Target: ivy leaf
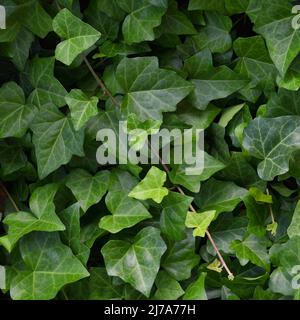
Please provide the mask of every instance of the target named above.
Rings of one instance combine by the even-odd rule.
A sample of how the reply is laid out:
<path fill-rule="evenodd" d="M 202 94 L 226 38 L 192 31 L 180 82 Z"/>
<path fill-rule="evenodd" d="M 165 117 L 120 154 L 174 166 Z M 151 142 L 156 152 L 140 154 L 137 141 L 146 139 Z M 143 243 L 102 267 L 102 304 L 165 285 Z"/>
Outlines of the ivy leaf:
<path fill-rule="evenodd" d="M 181 35 L 196 34 L 197 32 L 195 28 L 192 23 L 184 13 L 177 9 L 177 5 L 176 2 L 173 2 L 164 16 L 162 20 L 162 22 L 160 28 L 164 33 Z"/>
<path fill-rule="evenodd" d="M 84 51 L 88 49 L 93 45 L 100 39 L 101 33 L 72 14 L 69 10 L 65 8 L 58 13 L 53 20 L 53 29 L 64 41 L 62 42 L 56 47 L 55 54 L 56 59 L 62 62 L 67 65 L 70 65 L 77 56 Z"/>
<path fill-rule="evenodd" d="M 81 90 L 77 89 L 73 89 L 65 98 L 66 102 L 71 110 L 71 115 L 75 130 L 79 130 L 87 123 L 89 119 L 96 115 L 98 112 L 97 104 L 99 98 L 95 97 L 88 98 Z"/>
<path fill-rule="evenodd" d="M 259 12 L 254 22 L 256 32 L 260 34 L 265 38 L 269 51 L 271 57 L 275 65 L 283 77 L 292 62 L 299 53 L 300 51 L 300 36 L 298 30 L 293 29 L 292 24 L 293 15 L 291 14 L 292 10 L 292 3 L 287 0 L 268 0 L 259 4 L 260 8 Z M 254 0 L 251 0 L 250 3 L 255 1 L 255 5 L 258 3 Z M 277 32 L 277 30 L 281 30 L 281 32 Z"/>
<path fill-rule="evenodd" d="M 256 37 L 242 38 L 238 38 L 234 43 L 233 47 L 236 54 L 240 57 L 236 66 L 234 70 L 238 73 L 242 75 L 251 80 L 249 84 L 249 88 L 255 88 L 257 87 L 267 93 L 274 91 L 275 82 L 277 71 L 270 57 L 265 44 L 264 39 L 260 36 L 254 36 Z M 243 89 L 241 92 L 243 93 L 248 89 Z"/>
<path fill-rule="evenodd" d="M 187 214 L 185 223 L 186 227 L 190 228 L 194 228 L 193 235 L 195 237 L 204 237 L 207 230 L 210 224 L 215 217 L 216 213 L 215 209 L 210 211 L 207 211 L 199 213 L 192 212 L 188 212 Z"/>
<path fill-rule="evenodd" d="M 38 106 L 42 106 L 48 103 L 52 103 L 58 107 L 61 107 L 65 105 L 65 99 L 64 99 L 67 94 L 67 92 L 60 82 L 54 77 L 54 71 L 55 57 L 45 58 L 35 58 L 31 63 L 29 73 L 29 77 L 31 85 L 35 88 L 32 92 L 29 99 L 32 103 Z"/>
<path fill-rule="evenodd" d="M 10 251 L 21 237 L 33 231 L 45 231 L 49 232 L 65 230 L 65 226 L 58 217 L 55 212 L 55 206 L 53 201 L 58 189 L 58 184 L 49 184 L 42 187 L 37 188 L 32 194 L 30 198 L 30 206 L 31 212 L 20 211 L 20 212 L 9 214 L 3 222 L 9 226 L 8 234 L 0 238 L 0 242 Z"/>
<path fill-rule="evenodd" d="M 157 276 L 156 281 L 155 279 L 155 284 L 157 288 L 153 298 L 157 300 L 176 300 L 184 294 L 184 292 L 179 283 L 169 275 L 168 274 L 168 273 L 164 271 L 160 271 Z"/>
<path fill-rule="evenodd" d="M 134 199 L 131 199 L 128 195 L 133 186 L 135 186 L 138 180 L 127 172 L 123 171 L 114 171 L 111 175 L 110 180 L 109 191 L 105 199 L 105 202 L 108 209 L 113 215 L 102 217 L 99 224 L 99 227 L 112 233 L 116 233 L 126 228 L 129 228 L 146 219 L 151 218 L 151 215 L 142 203 Z"/>
<path fill-rule="evenodd" d="M 272 180 L 276 176 L 288 172 L 289 168 L 289 161 L 293 152 L 300 147 L 300 117 L 284 116 L 282 117 L 268 119 L 259 117 L 253 120 L 244 132 L 244 136 L 243 147 L 253 156 L 263 161 L 259 163 L 257 170 L 260 178 L 268 181 Z"/>
<path fill-rule="evenodd" d="M 81 208 L 85 212 L 93 205 L 97 204 L 102 198 L 107 191 L 108 187 L 110 173 L 104 170 L 99 172 L 94 176 L 93 176 L 86 171 L 81 169 L 76 169 L 71 172 L 66 181 L 66 185 L 72 192 L 80 204 Z"/>
<path fill-rule="evenodd" d="M 148 298 L 158 272 L 161 258 L 166 249 L 166 245 L 160 236 L 160 232 L 158 229 L 151 227 L 146 227 L 139 232 L 135 237 L 132 243 L 125 241 L 115 240 L 111 240 L 104 245 L 101 251 L 105 261 L 107 271 L 110 276 L 117 276 L 126 282 L 131 284 L 134 288 L 142 293 Z"/>
<path fill-rule="evenodd" d="M 254 264 L 266 269 L 269 270 L 269 258 L 267 252 L 266 246 L 266 242 L 262 239 L 258 238 L 253 235 L 249 235 L 246 239 L 242 241 L 238 240 L 234 240 L 231 245 L 231 249 L 235 252 L 242 266 L 246 265 L 250 261 Z"/>
<path fill-rule="evenodd" d="M 225 98 L 247 85 L 248 81 L 244 78 L 225 66 L 220 66 L 222 67 L 212 68 L 203 72 L 199 78 L 200 79 L 192 79 L 191 81 L 195 86 L 195 90 L 190 96 L 190 100 L 194 107 L 200 110 L 205 110 L 210 102 L 214 100 Z"/>
<path fill-rule="evenodd" d="M 166 173 L 162 171 L 156 167 L 152 166 L 148 172 L 145 178 L 136 186 L 131 190 L 128 196 L 139 200 L 144 200 L 151 199 L 158 203 L 160 203 L 167 194 L 168 196 L 168 189 L 163 186 L 166 180 Z"/>
<path fill-rule="evenodd" d="M 83 131 L 75 132 L 71 120 L 65 116 L 53 105 L 49 104 L 49 105 L 44 106 L 35 118 L 34 122 L 31 126 L 33 133 L 33 142 L 35 146 L 38 168 L 39 177 L 42 179 L 58 168 L 62 165 L 68 163 L 73 155 L 83 156 L 83 143 L 84 135 Z"/>
<path fill-rule="evenodd" d="M 232 249 L 230 249 L 230 245 L 233 240 L 242 240 L 247 230 L 248 221 L 247 217 L 234 217 L 230 214 L 220 215 L 215 221 L 213 221 L 210 227 L 210 232 L 213 239 L 215 243 L 220 250 L 225 253 L 233 253 Z M 207 246 L 207 250 L 212 257 L 216 254 L 214 249 L 212 245 L 208 241 Z"/>
<path fill-rule="evenodd" d="M 207 297 L 205 287 L 205 281 L 207 274 L 205 273 L 201 273 L 197 280 L 191 284 L 190 284 L 186 290 L 184 297 L 183 295 L 183 300 L 207 300 Z"/>
<path fill-rule="evenodd" d="M 25 134 L 37 111 L 36 107 L 34 105 L 26 104 L 25 100 L 25 96 L 22 89 L 14 82 L 9 82 L 2 85 L 0 89 L 0 138 L 15 137 L 21 137 Z"/>
<path fill-rule="evenodd" d="M 216 210 L 216 214 L 223 212 L 230 212 L 241 202 L 243 197 L 247 194 L 247 190 L 238 186 L 231 182 L 220 181 L 212 178 L 203 184 L 199 194 L 195 196 L 195 201 L 201 211 L 205 211 Z"/>
<path fill-rule="evenodd" d="M 300 225 L 300 201 L 298 201 L 297 205 L 294 212 L 291 223 L 288 228 L 287 231 L 288 236 L 291 238 L 295 236 L 299 235 Z"/>
<path fill-rule="evenodd" d="M 195 253 L 195 240 L 191 233 L 187 233 L 186 239 L 174 242 L 168 243 L 168 249 L 164 256 L 161 264 L 164 270 L 168 272 L 172 277 L 178 281 L 189 279 L 191 276 L 192 269 L 197 265 L 199 261 L 199 257 Z"/>
<path fill-rule="evenodd" d="M 151 41 L 155 39 L 154 28 L 160 26 L 162 17 L 166 11 L 166 8 L 163 7 L 150 2 L 151 1 L 146 1 L 136 1 L 132 7 L 121 7 L 126 10 L 129 14 L 125 19 L 122 26 L 122 30 L 125 41 L 130 44 L 133 43 L 138 43 L 144 41 Z"/>
<path fill-rule="evenodd" d="M 288 115 L 295 115 L 300 116 L 300 108 L 299 104 L 300 100 L 300 95 L 298 91 L 291 91 L 283 89 L 279 89 L 277 93 L 273 93 L 267 103 L 266 107 L 266 111 L 264 115 L 265 117 L 269 117 L 270 118 L 283 116 Z"/>
<path fill-rule="evenodd" d="M 160 220 L 160 224 L 162 233 L 166 235 L 170 240 L 178 241 L 186 238 L 185 225 L 184 225 L 189 206 L 193 199 L 190 197 L 173 192 L 170 192 L 164 199 L 162 203 L 163 211 L 162 209 Z"/>
<path fill-rule="evenodd" d="M 53 299 L 61 288 L 65 285 L 79 280 L 90 275 L 80 262 L 72 253 L 70 248 L 62 244 L 57 233 L 35 233 L 23 237 L 20 243 L 20 250 L 23 262 L 23 266 L 18 270 L 16 276 L 12 279 L 10 289 L 11 297 L 15 300 L 44 300 Z"/>
<path fill-rule="evenodd" d="M 61 237 L 63 243 L 70 247 L 74 255 L 85 265 L 86 265 L 90 252 L 89 248 L 81 242 L 80 232 L 81 234 L 80 223 L 80 207 L 79 203 L 75 203 L 61 212 L 59 216 L 64 225 L 66 230 L 62 232 Z"/>
<path fill-rule="evenodd" d="M 187 165 L 173 165 L 170 174 L 169 172 L 169 177 L 172 183 L 181 185 L 193 192 L 197 193 L 200 189 L 201 182 L 207 180 L 217 172 L 224 169 L 225 165 L 220 161 L 209 155 L 208 153 L 204 152 L 204 168 L 203 172 L 199 175 L 186 175 L 186 171 Z"/>
<path fill-rule="evenodd" d="M 144 57 L 140 58 L 124 58 L 117 67 L 116 73 L 116 77 L 120 85 L 126 94 L 121 107 L 129 114 L 134 113 L 143 121 L 150 119 L 158 120 L 162 120 L 162 112 L 170 112 L 176 110 L 176 105 L 185 97 L 189 94 L 193 87 L 190 83 L 184 80 L 174 72 L 169 70 L 159 69 L 158 60 L 156 57 Z"/>

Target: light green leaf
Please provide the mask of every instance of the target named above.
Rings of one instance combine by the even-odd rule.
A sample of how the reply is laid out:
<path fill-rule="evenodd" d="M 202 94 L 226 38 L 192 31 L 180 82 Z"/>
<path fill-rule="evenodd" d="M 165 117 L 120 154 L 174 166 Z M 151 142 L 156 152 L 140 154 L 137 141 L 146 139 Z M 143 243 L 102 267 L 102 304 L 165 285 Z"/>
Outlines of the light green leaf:
<path fill-rule="evenodd" d="M 45 231 L 49 232 L 65 230 L 65 226 L 58 217 L 55 212 L 55 206 L 53 201 L 58 189 L 58 184 L 50 184 L 37 188 L 32 194 L 29 201 L 31 212 L 22 211 L 10 214 L 5 218 L 4 223 L 9 226 L 8 233 L 7 235 L 0 238 L 0 243 L 6 247 L 9 252 L 13 248 L 17 241 L 25 235 L 33 231 Z"/>
<path fill-rule="evenodd" d="M 268 119 L 259 117 L 253 120 L 244 132 L 244 136 L 243 147 L 253 156 L 263 161 L 259 163 L 257 170 L 261 179 L 268 181 L 273 180 L 275 176 L 288 172 L 289 168 L 289 163 L 292 153 L 296 150 L 300 148 L 300 118 L 295 116 L 284 116 L 282 117 Z"/>
<path fill-rule="evenodd" d="M 121 171 L 113 171 L 110 178 L 110 182 L 109 191 L 105 199 L 105 202 L 108 209 L 113 215 L 102 217 L 99 224 L 99 227 L 112 233 L 116 233 L 126 228 L 129 228 L 146 219 L 151 218 L 150 214 L 143 204 L 137 200 L 131 198 L 127 195 L 135 184 L 139 181 L 127 172 L 119 170 Z"/>
<path fill-rule="evenodd" d="M 146 227 L 137 234 L 132 243 L 125 241 L 115 240 L 111 240 L 104 245 L 101 251 L 104 258 L 108 274 L 112 276 L 118 276 L 124 281 L 130 284 L 137 290 L 144 294 L 148 298 L 160 266 L 160 260 L 163 254 L 166 250 L 166 246 L 160 235 L 160 233 L 158 229 L 151 227 Z"/>
<path fill-rule="evenodd" d="M 249 192 L 256 201 L 260 203 L 265 203 L 272 204 L 273 202 L 272 195 L 266 194 L 264 193 L 259 189 L 255 187 L 251 187 L 249 190 Z"/>
<path fill-rule="evenodd" d="M 15 137 L 21 137 L 25 134 L 37 111 L 36 107 L 30 104 L 26 104 L 25 100 L 25 96 L 22 89 L 14 82 L 9 82 L 2 85 L 0 89 L 0 138 Z"/>
<path fill-rule="evenodd" d="M 39 177 L 42 179 L 60 167 L 60 166 L 68 163 L 73 155 L 83 156 L 83 146 L 84 132 L 82 131 L 75 132 L 71 120 L 65 116 L 53 105 L 49 104 L 44 106 L 37 115 L 31 127 L 33 131 L 33 143 L 35 146 L 38 168 Z"/>
<path fill-rule="evenodd" d="M 85 212 L 93 205 L 97 204 L 102 198 L 107 191 L 108 187 L 110 173 L 106 170 L 98 172 L 94 177 L 86 171 L 81 169 L 76 169 L 71 172 L 66 181 L 66 185 L 72 192 L 80 204 L 81 208 Z"/>
<path fill-rule="evenodd" d="M 186 227 L 190 228 L 194 228 L 193 235 L 195 237 L 204 237 L 207 230 L 210 224 L 213 220 L 215 218 L 216 212 L 215 210 L 210 210 L 212 211 L 207 211 L 199 213 L 192 212 L 188 212 L 187 214 L 185 223 Z"/>
<path fill-rule="evenodd" d="M 71 115 L 75 130 L 81 129 L 87 122 L 87 121 L 98 113 L 97 103 L 99 98 L 95 97 L 88 98 L 80 89 L 72 89 L 68 95 L 66 95 L 65 99 L 71 111 Z"/>
<path fill-rule="evenodd" d="M 139 200 L 144 200 L 151 199 L 158 203 L 160 203 L 167 194 L 168 196 L 168 189 L 163 186 L 166 180 L 166 173 L 162 171 L 156 167 L 152 166 L 143 180 L 136 186 L 131 190 L 128 196 Z"/>
<path fill-rule="evenodd" d="M 74 257 L 70 248 L 62 244 L 57 233 L 33 233 L 21 239 L 20 250 L 23 262 L 22 267 L 17 271 L 17 275 L 12 279 L 10 287 L 10 293 L 13 300 L 46 300 L 55 298 L 59 290 L 65 285 L 79 280 L 90 275 L 77 258 Z"/>
<path fill-rule="evenodd" d="M 176 106 L 183 98 L 187 96 L 194 86 L 180 77 L 174 72 L 169 70 L 159 69 L 158 60 L 156 57 L 140 57 L 138 58 L 124 58 L 117 67 L 116 76 L 120 85 L 126 94 L 121 107 L 129 114 L 134 112 L 142 121 L 150 119 L 158 120 L 162 120 L 162 112 L 170 112 L 176 110 Z"/>
<path fill-rule="evenodd" d="M 64 41 L 62 42 L 56 47 L 55 54 L 56 59 L 62 62 L 67 65 L 70 65 L 77 56 L 84 51 L 88 49 L 93 45 L 100 39 L 101 33 L 89 25 L 85 23 L 75 16 L 67 9 L 62 9 L 56 16 L 53 20 L 53 29 Z"/>

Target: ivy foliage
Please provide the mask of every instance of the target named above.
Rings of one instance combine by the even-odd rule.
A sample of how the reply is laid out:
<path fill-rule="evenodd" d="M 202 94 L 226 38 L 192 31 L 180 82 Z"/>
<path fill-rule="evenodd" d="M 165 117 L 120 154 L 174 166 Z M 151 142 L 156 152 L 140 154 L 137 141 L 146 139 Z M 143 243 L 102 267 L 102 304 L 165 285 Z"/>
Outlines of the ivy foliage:
<path fill-rule="evenodd" d="M 6 8 L 6 28 L 0 31 L 0 298 L 24 300 L 47 299 L 225 299 L 299 299 L 300 231 L 300 92 L 300 30 L 294 27 L 293 3 L 288 0 L 94 0 L 87 1 L 71 0 L 38 1 L 27 0 L 2 0 L 1 4 Z M 119 138 L 119 121 L 128 121 L 129 144 L 138 148 L 143 145 L 152 129 L 203 129 L 205 136 L 204 171 L 187 176 L 188 163 L 166 165 L 160 162 L 151 165 L 123 164 L 120 156 L 116 164 L 102 165 L 95 160 L 100 146 L 96 133 L 102 128 L 112 129 Z"/>

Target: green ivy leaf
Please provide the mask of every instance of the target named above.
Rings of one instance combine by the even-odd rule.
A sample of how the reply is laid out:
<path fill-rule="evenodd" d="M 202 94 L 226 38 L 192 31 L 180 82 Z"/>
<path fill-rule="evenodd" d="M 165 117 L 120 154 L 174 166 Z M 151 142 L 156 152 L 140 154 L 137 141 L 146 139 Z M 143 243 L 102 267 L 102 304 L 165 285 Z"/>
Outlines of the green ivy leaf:
<path fill-rule="evenodd" d="M 62 62 L 67 65 L 70 65 L 79 54 L 88 49 L 93 45 L 100 39 L 101 33 L 96 30 L 89 25 L 83 22 L 78 18 L 71 13 L 68 9 L 62 9 L 56 16 L 53 21 L 53 29 L 64 41 L 62 42 L 56 47 L 55 54 L 56 59 Z"/>
<path fill-rule="evenodd" d="M 104 245 L 101 251 L 104 258 L 108 274 L 112 276 L 117 276 L 126 282 L 129 283 L 136 289 L 142 293 L 148 298 L 158 272 L 161 258 L 166 249 L 166 245 L 160 236 L 160 232 L 158 229 L 151 227 L 146 227 L 139 232 L 135 237 L 132 243 L 118 240 L 111 240 Z"/>
<path fill-rule="evenodd" d="M 116 76 L 120 85 L 126 94 L 122 104 L 122 109 L 126 110 L 128 114 L 134 113 L 142 120 L 152 119 L 157 120 L 162 120 L 162 112 L 170 112 L 176 110 L 176 105 L 185 97 L 189 94 L 193 87 L 190 83 L 184 80 L 174 72 L 169 70 L 159 69 L 158 60 L 156 57 L 145 57 L 141 58 L 124 58 L 117 67 Z"/>
<path fill-rule="evenodd" d="M 33 233 L 21 239 L 20 249 L 22 260 L 22 265 L 17 271 L 16 276 L 12 278 L 10 289 L 11 297 L 15 300 L 42 300 L 53 299 L 61 288 L 65 285 L 79 280 L 90 275 L 77 258 L 73 255 L 71 249 L 62 244 L 57 233 Z"/>
<path fill-rule="evenodd" d="M 58 107 L 61 107 L 65 105 L 65 97 L 67 94 L 67 92 L 60 82 L 54 77 L 54 68 L 55 60 L 54 56 L 49 58 L 35 58 L 31 63 L 29 73 L 29 77 L 31 85 L 35 88 L 32 92 L 29 98 L 32 103 L 38 106 L 42 106 L 45 104 L 52 103 Z"/>
<path fill-rule="evenodd" d="M 132 227 L 143 220 L 151 218 L 151 215 L 142 203 L 136 200 L 129 197 L 128 194 L 134 185 L 135 186 L 137 183 L 137 179 L 135 178 L 127 172 L 123 171 L 114 171 L 111 175 L 110 180 L 109 191 L 105 199 L 105 202 L 108 209 L 112 214 L 112 215 L 102 217 L 99 224 L 99 227 L 112 233 L 116 233 L 126 228 Z"/>
<path fill-rule="evenodd" d="M 184 292 L 179 283 L 179 282 L 172 278 L 168 273 L 164 271 L 160 271 L 157 276 L 156 281 L 155 279 L 155 284 L 157 288 L 153 298 L 157 300 L 176 300 L 184 294 Z"/>
<path fill-rule="evenodd" d="M 35 106 L 30 104 L 26 104 L 25 100 L 25 96 L 22 89 L 14 82 L 8 82 L 3 85 L 0 89 L 0 138 L 15 137 L 21 137 L 25 134 L 37 111 Z"/>
<path fill-rule="evenodd" d="M 97 204 L 102 198 L 107 191 L 108 187 L 109 179 L 110 172 L 105 170 L 97 173 L 94 177 L 86 171 L 81 169 L 76 169 L 71 172 L 66 181 L 66 185 L 72 192 L 76 198 L 79 203 L 81 208 L 85 212 L 93 205 Z"/>
<path fill-rule="evenodd" d="M 166 235 L 170 240 L 178 241 L 186 238 L 185 225 L 185 221 L 188 210 L 188 208 L 191 203 L 193 199 L 190 197 L 173 192 L 170 192 L 164 199 L 162 203 L 163 211 L 162 209 L 160 220 L 160 224 L 162 233 Z"/>
<path fill-rule="evenodd" d="M 272 180 L 276 176 L 288 172 L 289 168 L 289 161 L 293 152 L 300 147 L 300 117 L 284 116 L 282 117 L 268 119 L 259 117 L 253 120 L 248 127 L 244 130 L 245 135 L 243 143 L 244 148 L 253 156 L 263 161 L 258 164 L 258 173 L 261 179 L 268 181 Z"/>
<path fill-rule="evenodd" d="M 74 124 L 75 130 L 79 130 L 87 123 L 89 119 L 96 115 L 98 112 L 97 104 L 99 98 L 95 97 L 88 98 L 81 90 L 77 89 L 73 89 L 65 98 L 66 102 L 71 110 L 71 114 L 72 120 Z"/>
<path fill-rule="evenodd" d="M 30 206 L 31 212 L 22 211 L 10 214 L 5 218 L 4 223 L 9 226 L 8 234 L 0 238 L 0 243 L 6 247 L 10 251 L 21 237 L 33 231 L 45 231 L 49 232 L 65 230 L 65 226 L 58 217 L 55 212 L 55 206 L 53 201 L 58 189 L 58 184 L 48 184 L 35 190 L 30 198 Z"/>
<path fill-rule="evenodd" d="M 203 184 L 199 194 L 195 196 L 195 201 L 201 211 L 205 211 L 216 210 L 216 214 L 223 212 L 230 212 L 241 202 L 243 197 L 247 194 L 247 190 L 238 186 L 231 182 L 220 181 L 212 178 Z"/>
<path fill-rule="evenodd" d="M 207 274 L 205 273 L 201 273 L 197 280 L 188 286 L 188 287 L 184 296 L 183 295 L 183 300 L 207 300 L 207 297 L 205 287 L 205 281 Z"/>
<path fill-rule="evenodd" d="M 55 106 L 49 104 L 42 108 L 35 118 L 34 123 L 32 123 L 31 128 L 33 131 L 33 142 L 35 146 L 39 176 L 42 179 L 57 169 L 62 165 L 68 163 L 73 155 L 83 156 L 83 146 L 84 132 L 80 131 L 76 132 L 73 127 L 73 125 L 69 117 L 64 116 Z"/>

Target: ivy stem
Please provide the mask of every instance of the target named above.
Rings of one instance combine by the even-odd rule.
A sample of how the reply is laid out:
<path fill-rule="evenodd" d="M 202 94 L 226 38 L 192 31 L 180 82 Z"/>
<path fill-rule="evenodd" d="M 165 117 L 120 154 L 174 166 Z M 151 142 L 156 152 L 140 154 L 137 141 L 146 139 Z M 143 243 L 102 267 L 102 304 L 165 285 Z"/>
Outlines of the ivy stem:
<path fill-rule="evenodd" d="M 16 204 L 16 203 L 10 194 L 5 186 L 1 181 L 0 184 L 0 185 L 3 190 L 7 196 L 13 206 L 18 213 L 20 211 L 17 205 Z"/>
<path fill-rule="evenodd" d="M 115 99 L 106 87 L 104 83 L 98 76 L 91 65 L 86 57 L 84 57 L 84 60 L 88 68 L 95 79 L 99 85 L 105 95 L 109 97 L 115 105 L 119 108 L 121 107 L 120 103 Z M 233 273 L 231 272 L 224 259 L 209 231 L 207 229 L 206 234 L 207 238 L 208 238 L 212 245 L 222 265 L 228 274 L 229 279 L 233 279 L 234 277 Z M 169 167 L 165 164 L 163 160 L 157 152 L 153 149 L 151 145 L 148 140 L 148 145 L 153 153 L 158 159 L 166 173 L 169 174 L 170 172 Z M 180 193 L 184 196 L 185 194 L 181 187 L 176 185 L 175 187 L 178 191 Z M 192 203 L 189 207 L 191 211 L 195 213 L 197 212 Z"/>

